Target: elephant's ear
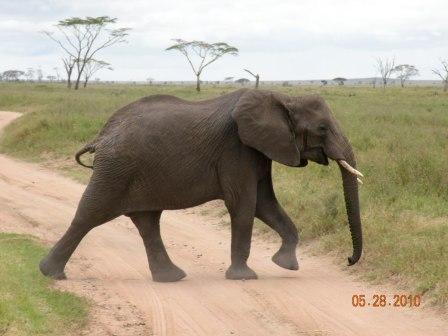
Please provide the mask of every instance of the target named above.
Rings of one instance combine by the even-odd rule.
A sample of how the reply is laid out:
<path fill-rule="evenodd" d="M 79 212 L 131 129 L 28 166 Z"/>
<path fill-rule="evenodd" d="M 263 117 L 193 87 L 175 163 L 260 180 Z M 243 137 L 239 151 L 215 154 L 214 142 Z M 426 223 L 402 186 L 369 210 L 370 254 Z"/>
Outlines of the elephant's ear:
<path fill-rule="evenodd" d="M 287 101 L 288 97 L 278 94 L 265 91 L 251 90 L 242 95 L 231 114 L 237 125 L 239 137 L 244 144 L 253 148 L 263 153 L 271 159 L 286 165 L 293 166 L 297 166 L 301 163 L 299 150 L 293 124 L 290 115 L 291 111 L 287 107 Z"/>

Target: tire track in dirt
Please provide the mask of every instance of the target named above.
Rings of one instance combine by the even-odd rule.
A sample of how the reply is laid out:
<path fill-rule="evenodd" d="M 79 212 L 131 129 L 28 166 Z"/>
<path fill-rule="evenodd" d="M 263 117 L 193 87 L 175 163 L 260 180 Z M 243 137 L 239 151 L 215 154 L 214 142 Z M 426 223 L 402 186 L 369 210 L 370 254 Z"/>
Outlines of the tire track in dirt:
<path fill-rule="evenodd" d="M 255 237 L 249 263 L 259 274 L 259 281 L 230 281 L 223 278 L 230 259 L 230 236 L 228 228 L 218 225 L 216 220 L 202 216 L 193 210 L 165 211 L 162 216 L 162 233 L 168 252 L 174 261 L 187 272 L 188 278 L 177 283 L 162 284 L 151 282 L 142 240 L 128 218 L 122 217 L 95 229 L 83 240 L 67 267 L 68 280 L 56 283 L 59 288 L 76 292 L 93 300 L 92 320 L 83 334 L 98 335 L 348 335 L 447 335 L 448 322 L 428 309 L 390 308 L 353 308 L 350 301 L 353 294 L 395 293 L 392 288 L 373 287 L 354 280 L 324 257 L 300 256 L 301 271 L 295 272 L 281 269 L 269 260 L 278 245 Z M 34 235 L 51 244 L 55 242 L 69 225 L 84 186 L 34 164 L 25 163 L 0 154 L 0 230 Z M 0 128 L 16 118 L 18 114 L 0 113 Z"/>

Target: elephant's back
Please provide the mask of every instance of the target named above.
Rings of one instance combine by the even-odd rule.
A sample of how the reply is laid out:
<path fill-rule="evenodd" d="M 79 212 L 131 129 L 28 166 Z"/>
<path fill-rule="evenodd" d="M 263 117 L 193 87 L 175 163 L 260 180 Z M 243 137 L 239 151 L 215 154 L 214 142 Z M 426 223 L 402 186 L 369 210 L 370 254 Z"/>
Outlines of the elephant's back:
<path fill-rule="evenodd" d="M 142 98 L 116 111 L 108 120 L 93 143 L 97 149 L 102 143 L 135 141 L 135 143 L 142 143 L 147 138 L 156 138 L 159 143 L 163 138 L 169 142 L 183 136 L 182 141 L 191 137 L 212 136 L 228 123 L 230 122 L 230 112 L 245 90 L 240 90 L 212 99 L 194 102 L 168 95 L 155 95 Z"/>
<path fill-rule="evenodd" d="M 196 101 L 189 101 L 170 95 L 155 95 L 144 97 L 119 109 L 108 120 L 98 135 L 97 139 L 107 136 L 116 136 L 120 133 L 132 131 L 136 124 L 141 125 L 143 124 L 148 126 L 152 125 L 152 129 L 158 127 L 162 129 L 169 129 L 173 127 L 177 127 L 180 123 L 186 126 L 201 119 L 208 118 L 217 113 L 229 113 L 229 111 L 235 104 L 238 99 L 245 91 L 239 90 L 232 93 L 208 100 Z"/>
<path fill-rule="evenodd" d="M 118 161 L 124 157 L 130 162 L 136 163 L 140 166 L 151 166 L 167 170 L 172 169 L 178 169 L 179 165 L 195 168 L 203 162 L 212 161 L 219 157 L 224 146 L 226 137 L 232 132 L 236 133 L 235 125 L 230 116 L 230 112 L 237 99 L 219 99 L 197 102 L 189 102 L 176 97 L 164 95 L 158 95 L 143 98 L 126 106 L 115 113 L 108 121 L 94 142 L 96 155 L 100 159 L 114 158 Z M 175 161 L 172 167 L 168 166 Z"/>
<path fill-rule="evenodd" d="M 185 103 L 182 99 L 173 96 L 165 95 L 156 95 L 152 96 L 146 97 L 140 99 L 121 108 L 112 115 L 107 121 L 100 132 L 98 137 L 100 138 L 106 136 L 115 136 L 120 133 L 127 132 L 136 123 L 141 123 L 142 121 L 159 122 L 162 116 L 161 113 L 164 114 L 174 110 L 180 110 Z"/>

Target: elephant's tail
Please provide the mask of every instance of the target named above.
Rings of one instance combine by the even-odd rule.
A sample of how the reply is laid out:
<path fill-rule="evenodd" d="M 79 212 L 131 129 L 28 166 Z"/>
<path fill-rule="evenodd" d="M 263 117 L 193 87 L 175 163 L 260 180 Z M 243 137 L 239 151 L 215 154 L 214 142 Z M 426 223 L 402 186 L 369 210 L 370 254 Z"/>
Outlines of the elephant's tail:
<path fill-rule="evenodd" d="M 77 152 L 75 156 L 77 163 L 85 167 L 93 169 L 93 166 L 84 164 L 80 159 L 81 156 L 87 152 L 92 153 L 96 152 L 95 151 L 95 147 L 94 143 L 90 143 Z"/>

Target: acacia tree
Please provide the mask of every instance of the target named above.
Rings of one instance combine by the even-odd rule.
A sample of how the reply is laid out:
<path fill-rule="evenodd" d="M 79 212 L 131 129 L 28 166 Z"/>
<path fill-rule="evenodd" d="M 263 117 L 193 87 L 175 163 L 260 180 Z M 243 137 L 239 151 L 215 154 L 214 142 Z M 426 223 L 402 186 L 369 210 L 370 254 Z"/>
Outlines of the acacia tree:
<path fill-rule="evenodd" d="M 44 76 L 42 69 L 40 67 L 36 70 L 36 74 L 38 82 L 41 82 Z"/>
<path fill-rule="evenodd" d="M 386 87 L 393 72 L 393 71 L 395 64 L 395 58 L 391 59 L 385 59 L 377 58 L 377 62 L 376 67 L 381 77 L 383 86 L 384 89 Z"/>
<path fill-rule="evenodd" d="M 258 89 L 259 85 L 259 78 L 260 78 L 259 74 L 255 74 L 248 70 L 249 69 L 243 69 L 255 78 L 255 89 Z"/>
<path fill-rule="evenodd" d="M 348 79 L 340 77 L 337 77 L 332 80 L 336 82 L 341 86 L 345 84 L 343 83 Z"/>
<path fill-rule="evenodd" d="M 419 74 L 419 72 L 417 68 L 413 65 L 406 64 L 402 64 L 394 67 L 392 70 L 393 73 L 396 73 L 396 78 L 400 79 L 401 88 L 402 86 L 403 88 L 405 83 L 409 78 L 420 75 Z"/>
<path fill-rule="evenodd" d="M 250 83 L 250 80 L 246 78 L 241 78 L 237 80 L 235 80 L 235 84 L 236 83 L 243 85 L 243 86 L 247 84 L 248 83 Z"/>
<path fill-rule="evenodd" d="M 18 81 L 21 76 L 25 75 L 25 72 L 20 70 L 7 70 L 3 72 L 2 77 L 4 79 L 7 81 Z"/>
<path fill-rule="evenodd" d="M 72 85 L 71 78 L 73 70 L 77 61 L 78 60 L 70 56 L 67 57 L 63 57 L 62 59 L 64 67 L 65 72 L 66 70 L 67 80 L 67 88 L 69 88 L 70 89 Z"/>
<path fill-rule="evenodd" d="M 84 77 L 83 88 L 87 87 L 87 84 L 91 77 L 97 72 L 102 69 L 113 70 L 109 63 L 99 60 L 91 59 L 90 61 L 86 63 L 84 71 Z"/>
<path fill-rule="evenodd" d="M 58 33 L 45 31 L 43 33 L 59 45 L 66 55 L 63 59 L 64 64 L 68 77 L 66 86 L 71 87 L 71 82 L 70 78 L 73 70 L 76 66 L 77 76 L 74 89 L 78 89 L 83 72 L 88 63 L 103 49 L 119 43 L 127 42 L 126 38 L 130 28 L 126 28 L 108 29 L 109 25 L 117 23 L 117 19 L 106 16 L 88 17 L 85 18 L 73 17 L 60 21 L 55 25 Z"/>
<path fill-rule="evenodd" d="M 200 77 L 204 69 L 218 59 L 226 54 L 234 55 L 234 56 L 238 55 L 238 49 L 223 42 L 211 43 L 193 40 L 194 41 L 187 41 L 180 39 L 172 39 L 177 43 L 165 49 L 167 51 L 172 50 L 176 50 L 183 54 L 187 59 L 188 62 L 196 77 L 196 90 L 200 92 Z M 194 62 L 194 57 L 197 61 L 195 66 Z"/>
<path fill-rule="evenodd" d="M 59 83 L 60 79 L 59 69 L 58 67 L 54 67 L 53 70 L 55 71 L 56 75 L 56 79 Z"/>
<path fill-rule="evenodd" d="M 34 76 L 34 69 L 30 67 L 31 68 L 27 68 L 27 70 L 25 74 L 25 78 L 26 77 L 28 81 L 32 81 L 32 80 Z"/>
<path fill-rule="evenodd" d="M 444 92 L 447 92 L 448 90 L 448 61 L 446 60 L 441 60 L 441 65 L 442 67 L 438 69 L 433 69 L 432 72 L 441 78 L 443 84 L 443 88 Z"/>

